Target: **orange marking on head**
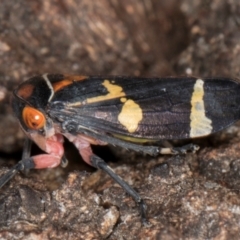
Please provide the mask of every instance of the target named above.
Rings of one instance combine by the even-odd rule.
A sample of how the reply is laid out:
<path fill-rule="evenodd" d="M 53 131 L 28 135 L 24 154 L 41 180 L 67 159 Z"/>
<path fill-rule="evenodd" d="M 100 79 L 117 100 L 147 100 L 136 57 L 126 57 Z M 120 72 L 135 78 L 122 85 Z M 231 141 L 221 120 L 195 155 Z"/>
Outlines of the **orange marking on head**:
<path fill-rule="evenodd" d="M 26 84 L 22 85 L 19 89 L 18 88 L 17 95 L 20 97 L 24 99 L 26 99 L 31 96 L 35 87 L 33 84 Z"/>
<path fill-rule="evenodd" d="M 64 77 L 66 78 L 58 82 L 52 83 L 52 84 L 54 91 L 55 92 L 56 92 L 69 85 L 70 85 L 76 81 L 80 81 L 85 79 L 88 77 L 84 76 L 76 76 L 78 75 L 74 76 L 73 75 L 71 76 L 65 75 Z"/>
<path fill-rule="evenodd" d="M 43 113 L 36 109 L 29 106 L 25 106 L 23 110 L 22 115 L 23 120 L 27 127 L 31 129 L 36 130 L 43 128 L 46 122 L 46 119 Z"/>

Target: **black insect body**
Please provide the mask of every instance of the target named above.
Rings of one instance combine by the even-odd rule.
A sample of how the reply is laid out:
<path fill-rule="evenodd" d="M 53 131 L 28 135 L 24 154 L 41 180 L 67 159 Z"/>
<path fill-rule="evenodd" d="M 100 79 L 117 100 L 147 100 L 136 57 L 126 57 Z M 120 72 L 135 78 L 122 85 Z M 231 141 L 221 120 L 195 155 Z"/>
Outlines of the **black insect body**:
<path fill-rule="evenodd" d="M 66 165 L 63 146 L 64 136 L 76 146 L 81 156 L 87 163 L 105 171 L 125 189 L 140 205 L 142 218 L 146 220 L 146 206 L 138 193 L 117 175 L 113 171 L 104 161 L 92 152 L 91 145 L 100 145 L 111 144 L 138 151 L 155 156 L 159 154 L 177 154 L 198 150 L 197 146 L 191 144 L 178 148 L 161 148 L 157 146 L 142 145 L 147 142 L 153 145 L 162 140 L 181 139 L 186 139 L 206 136 L 223 129 L 240 119 L 240 84 L 236 81 L 226 78 L 207 78 L 203 79 L 191 77 L 145 78 L 128 77 L 74 76 L 44 74 L 44 75 L 31 78 L 20 85 L 14 92 L 12 104 L 15 114 L 18 119 L 23 130 L 29 139 L 26 144 L 22 160 L 6 174 L 0 178 L 0 187 L 12 178 L 19 170 L 35 168 L 52 168 L 60 164 Z M 30 157 L 30 140 L 34 141 L 45 153 Z"/>

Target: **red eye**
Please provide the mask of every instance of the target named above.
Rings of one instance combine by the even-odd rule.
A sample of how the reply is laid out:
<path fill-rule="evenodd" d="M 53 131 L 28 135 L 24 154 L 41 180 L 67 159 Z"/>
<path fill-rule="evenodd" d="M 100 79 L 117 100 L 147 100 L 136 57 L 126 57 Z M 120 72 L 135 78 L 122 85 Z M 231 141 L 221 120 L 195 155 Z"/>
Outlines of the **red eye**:
<path fill-rule="evenodd" d="M 41 128 L 45 125 L 46 120 L 45 117 L 42 112 L 38 111 L 38 110 L 28 106 L 26 106 L 23 110 L 22 115 L 24 122 L 28 128 L 35 130 L 37 130 Z"/>

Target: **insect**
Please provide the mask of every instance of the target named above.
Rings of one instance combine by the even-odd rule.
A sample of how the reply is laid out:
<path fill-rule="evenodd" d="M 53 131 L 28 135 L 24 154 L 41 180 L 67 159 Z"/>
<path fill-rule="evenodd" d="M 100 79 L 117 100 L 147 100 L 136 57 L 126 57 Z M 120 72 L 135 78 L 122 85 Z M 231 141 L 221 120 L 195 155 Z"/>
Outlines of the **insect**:
<path fill-rule="evenodd" d="M 21 84 L 13 93 L 12 107 L 22 129 L 28 137 L 21 161 L 0 178 L 0 187 L 10 180 L 18 171 L 28 169 L 52 168 L 66 163 L 63 146 L 64 136 L 75 145 L 85 162 L 106 172 L 133 197 L 140 207 L 142 219 L 146 221 L 146 206 L 140 195 L 111 169 L 103 160 L 92 152 L 91 145 L 101 145 L 110 144 L 156 156 L 160 154 L 179 154 L 197 150 L 198 146 L 190 144 L 177 148 L 162 148 L 158 146 L 161 140 L 186 139 L 206 136 L 223 129 L 240 119 L 240 85 L 237 81 L 226 78 L 207 78 L 203 79 L 191 77 L 142 78 L 113 76 L 109 77 L 99 76 L 72 76 L 57 74 L 46 74 L 33 77 Z M 32 140 L 46 153 L 30 157 L 30 144 Z M 151 145 L 143 145 L 147 142 Z"/>

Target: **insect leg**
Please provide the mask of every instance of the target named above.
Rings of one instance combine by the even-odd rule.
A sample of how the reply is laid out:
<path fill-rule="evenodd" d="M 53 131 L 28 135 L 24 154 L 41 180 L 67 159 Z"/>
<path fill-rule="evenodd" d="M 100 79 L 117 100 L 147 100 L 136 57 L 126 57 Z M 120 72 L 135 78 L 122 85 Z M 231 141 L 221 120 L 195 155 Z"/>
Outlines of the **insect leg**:
<path fill-rule="evenodd" d="M 91 164 L 95 167 L 104 171 L 105 172 L 117 182 L 133 199 L 139 204 L 140 208 L 141 217 L 144 224 L 147 224 L 148 222 L 146 216 L 147 207 L 144 201 L 138 193 L 127 183 L 113 171 L 114 170 L 110 168 L 104 160 L 99 157 L 95 155 L 92 155 L 90 158 Z"/>
<path fill-rule="evenodd" d="M 25 138 L 23 150 L 22 157 L 23 161 L 24 159 L 28 159 L 30 156 L 32 144 L 32 142 L 29 138 Z"/>
<path fill-rule="evenodd" d="M 118 142 L 115 144 L 122 147 L 126 147 L 124 148 L 129 149 L 136 151 L 136 152 L 140 152 L 151 155 L 152 156 L 156 156 L 160 154 L 167 154 L 174 155 L 181 154 L 185 154 L 188 152 L 195 152 L 199 149 L 199 145 L 189 144 L 179 147 L 172 147 L 164 148 L 156 146 L 149 146 L 139 145 L 122 141 L 121 141 L 117 139 Z"/>
<path fill-rule="evenodd" d="M 147 224 L 146 216 L 146 212 L 147 208 L 146 205 L 140 195 L 128 184 L 122 179 L 108 166 L 104 160 L 93 154 L 89 140 L 89 139 L 86 138 L 81 136 L 77 136 L 73 141 L 74 144 L 77 148 L 84 161 L 90 165 L 91 165 L 99 169 L 101 169 L 111 176 L 134 200 L 139 204 L 141 213 L 142 220 L 144 224 Z"/>
<path fill-rule="evenodd" d="M 64 152 L 63 145 L 63 137 L 60 135 L 56 135 L 52 137 L 47 139 L 43 138 L 43 141 L 42 146 L 43 150 L 47 152 L 47 154 L 42 154 L 30 157 L 29 158 L 30 152 L 30 150 L 31 140 L 26 140 L 25 143 L 25 148 L 23 152 L 23 157 L 26 157 L 19 162 L 13 167 L 4 175 L 0 178 L 0 188 L 5 184 L 20 171 L 31 169 L 53 168 L 54 167 L 58 166 L 62 161 L 65 162 Z"/>
<path fill-rule="evenodd" d="M 32 158 L 26 158 L 28 159 L 24 159 L 19 162 L 13 167 L 5 174 L 0 178 L 0 188 L 2 187 L 12 178 L 20 171 L 34 168 L 34 163 Z"/>
<path fill-rule="evenodd" d="M 13 167 L 4 175 L 0 178 L 0 188 L 3 186 L 12 178 L 20 171 L 22 170 L 26 170 L 32 168 L 34 165 L 30 157 L 31 148 L 32 144 L 32 142 L 30 139 L 26 138 L 25 138 L 23 151 L 22 156 L 22 160 L 19 162 Z"/>
<path fill-rule="evenodd" d="M 159 153 L 162 154 L 170 154 L 174 155 L 181 154 L 186 154 L 188 152 L 192 152 L 194 153 L 199 150 L 199 146 L 194 144 L 190 144 L 192 143 L 179 147 L 165 148 L 159 148 Z"/>
<path fill-rule="evenodd" d="M 141 145 L 129 142 L 124 141 L 107 135 L 102 135 L 95 133 L 89 131 L 89 132 L 86 133 L 87 135 L 107 143 L 118 146 L 138 152 L 140 152 L 151 155 L 152 156 L 156 156 L 160 154 L 170 154 L 174 155 L 181 154 L 185 154 L 188 152 L 195 152 L 199 149 L 199 145 L 189 144 L 185 145 L 181 147 L 163 148 L 162 148 L 158 146 L 151 146 Z"/>

